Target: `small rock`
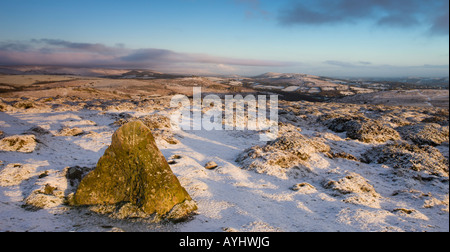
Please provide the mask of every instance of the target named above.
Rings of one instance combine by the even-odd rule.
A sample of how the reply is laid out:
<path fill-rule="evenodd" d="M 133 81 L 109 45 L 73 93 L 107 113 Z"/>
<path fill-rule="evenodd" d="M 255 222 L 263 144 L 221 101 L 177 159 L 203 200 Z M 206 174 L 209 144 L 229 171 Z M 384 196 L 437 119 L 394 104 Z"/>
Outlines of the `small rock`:
<path fill-rule="evenodd" d="M 78 185 L 81 181 L 84 176 L 88 173 L 94 169 L 92 168 L 76 166 L 74 167 L 67 167 L 66 170 L 66 177 L 70 183 L 71 186 Z"/>
<path fill-rule="evenodd" d="M 68 128 L 66 127 L 62 129 L 55 135 L 58 136 L 79 136 L 85 133 L 84 132 L 82 129 L 81 129 L 77 127 L 73 128 Z"/>
<path fill-rule="evenodd" d="M 205 165 L 206 170 L 207 169 L 210 170 L 214 169 L 218 167 L 217 163 L 213 161 L 209 162 Z"/>
<path fill-rule="evenodd" d="M 171 165 L 177 164 L 178 163 L 174 160 L 168 160 L 168 164 Z"/>
<path fill-rule="evenodd" d="M 183 157 L 179 155 L 174 155 L 169 158 L 173 160 L 181 159 Z"/>
<path fill-rule="evenodd" d="M 48 184 L 46 184 L 42 193 L 46 195 L 53 195 L 55 190 L 58 188 L 52 186 Z"/>
<path fill-rule="evenodd" d="M 302 189 L 303 188 L 311 189 L 315 189 L 315 187 L 310 184 L 305 182 L 306 183 L 301 183 L 297 184 L 290 188 L 290 189 L 294 191 L 298 191 Z"/>
<path fill-rule="evenodd" d="M 393 210 L 394 213 L 399 212 L 404 213 L 409 215 L 410 214 L 414 213 L 416 211 L 413 209 L 398 208 Z"/>
<path fill-rule="evenodd" d="M 240 232 L 236 229 L 231 227 L 224 227 L 221 229 L 225 232 L 231 232 L 229 233 L 234 232 Z"/>
<path fill-rule="evenodd" d="M 47 177 L 49 175 L 49 171 L 47 169 L 46 171 L 42 173 L 37 177 L 40 179 Z"/>

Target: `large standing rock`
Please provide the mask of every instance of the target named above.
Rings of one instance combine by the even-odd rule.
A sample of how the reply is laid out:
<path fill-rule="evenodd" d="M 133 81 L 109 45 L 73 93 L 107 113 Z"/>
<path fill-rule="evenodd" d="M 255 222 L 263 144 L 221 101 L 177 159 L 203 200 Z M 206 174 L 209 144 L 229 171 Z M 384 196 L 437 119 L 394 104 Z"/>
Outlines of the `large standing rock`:
<path fill-rule="evenodd" d="M 149 128 L 140 121 L 135 121 L 126 124 L 119 128 L 113 135 L 111 145 L 100 159 L 95 170 L 88 174 L 81 182 L 72 200 L 75 205 L 94 205 L 119 206 L 125 204 L 127 209 L 134 209 L 130 216 L 136 215 L 135 209 L 148 215 L 156 214 L 160 217 L 171 219 L 182 219 L 198 208 L 173 173 L 164 157 L 156 145 L 155 141 Z M 123 208 L 120 215 L 123 216 Z"/>

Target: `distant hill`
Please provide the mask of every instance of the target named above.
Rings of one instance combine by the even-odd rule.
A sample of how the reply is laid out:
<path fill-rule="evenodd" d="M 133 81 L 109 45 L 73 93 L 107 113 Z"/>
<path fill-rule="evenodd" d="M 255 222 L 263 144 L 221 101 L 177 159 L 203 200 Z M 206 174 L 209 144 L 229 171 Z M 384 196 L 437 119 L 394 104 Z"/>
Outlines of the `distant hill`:
<path fill-rule="evenodd" d="M 119 78 L 128 79 L 151 79 L 162 78 L 169 79 L 176 78 L 185 77 L 185 75 L 167 74 L 151 70 L 131 70 L 118 76 Z M 111 77 L 118 77 L 116 76 L 108 76 Z"/>
<path fill-rule="evenodd" d="M 305 74 L 293 73 L 279 73 L 269 72 L 264 74 L 253 77 L 251 78 L 256 81 L 265 83 L 276 84 L 283 84 L 298 85 L 302 85 L 306 83 L 304 82 L 307 82 L 306 78 L 308 77 L 312 77 Z"/>
<path fill-rule="evenodd" d="M 264 74 L 256 76 L 251 78 L 256 82 L 274 85 L 282 85 L 305 86 L 312 87 L 319 86 L 337 86 L 336 83 L 331 82 L 335 79 L 325 78 L 321 77 L 307 74 L 297 73 L 279 73 L 269 72 Z"/>
<path fill-rule="evenodd" d="M 73 67 L 47 66 L 0 66 L 0 74 L 21 75 L 67 75 L 90 76 L 94 77 L 107 76 L 119 76 L 131 70 L 113 69 L 101 68 Z"/>
<path fill-rule="evenodd" d="M 378 77 L 376 78 L 349 78 L 348 81 L 370 84 L 371 83 L 380 83 L 394 88 L 399 86 L 403 88 L 407 87 L 412 88 L 428 88 L 449 89 L 449 77 L 434 77 L 436 78 L 428 77 L 415 77 L 393 78 L 386 78 Z"/>
<path fill-rule="evenodd" d="M 292 73 L 281 73 L 269 72 L 264 74 L 262 74 L 254 77 L 252 78 L 259 79 L 267 79 L 265 78 L 274 79 L 296 79 L 306 77 L 308 76 L 306 74 Z"/>
<path fill-rule="evenodd" d="M 0 74 L 9 75 L 14 75 L 23 74 L 23 72 L 21 71 L 16 70 L 7 68 L 4 68 L 0 67 Z"/>
<path fill-rule="evenodd" d="M 169 78 L 175 78 L 184 77 L 184 75 L 167 74 L 151 70 L 133 69 L 122 69 L 100 68 L 78 67 L 70 67 L 48 66 L 0 66 L 0 74 L 9 75 L 71 75 L 93 77 L 124 78 L 122 79 L 136 79 Z"/>

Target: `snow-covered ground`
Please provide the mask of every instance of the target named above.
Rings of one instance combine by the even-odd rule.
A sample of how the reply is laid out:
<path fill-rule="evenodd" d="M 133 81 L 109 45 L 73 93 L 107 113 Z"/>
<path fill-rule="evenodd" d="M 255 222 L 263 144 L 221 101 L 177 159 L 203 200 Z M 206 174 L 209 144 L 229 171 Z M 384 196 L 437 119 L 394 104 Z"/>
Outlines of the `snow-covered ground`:
<path fill-rule="evenodd" d="M 156 224 L 138 220 L 118 220 L 90 212 L 87 208 L 71 208 L 56 200 L 39 209 L 26 207 L 25 202 L 35 192 L 49 186 L 66 195 L 72 190 L 65 175 L 65 167 L 94 167 L 111 141 L 111 137 L 117 127 L 113 125 L 119 112 L 101 112 L 94 110 L 79 110 L 58 112 L 0 112 L 0 128 L 6 136 L 19 135 L 26 133 L 35 135 L 38 142 L 37 147 L 32 153 L 0 152 L 0 231 L 204 231 L 208 232 L 237 231 L 443 231 L 449 232 L 448 183 L 423 182 L 405 178 L 394 178 L 386 166 L 379 164 L 368 164 L 347 159 L 332 159 L 321 152 L 313 154 L 310 160 L 309 176 L 275 176 L 244 169 L 236 161 L 237 157 L 249 147 L 264 144 L 254 132 L 242 131 L 183 131 L 174 133 L 180 143 L 173 145 L 161 140 L 157 143 L 167 160 L 176 154 L 180 157 L 171 168 L 198 206 L 197 214 L 188 221 L 176 224 L 170 223 Z M 345 195 L 336 195 L 336 192 L 323 185 L 329 182 L 348 178 L 353 174 L 359 174 L 373 187 L 379 197 L 363 199 L 361 204 L 349 202 Z M 373 146 L 354 140 L 345 140 L 345 133 L 335 133 L 322 126 L 306 123 L 301 126 L 303 135 L 310 137 L 320 136 L 328 140 L 332 148 L 345 150 L 350 153 L 361 153 Z M 78 127 L 86 133 L 78 136 L 57 136 L 63 127 Z M 212 170 L 205 169 L 204 164 L 213 160 L 220 166 Z M 29 130 L 37 126 L 45 130 L 40 132 Z M 120 111 L 138 116 L 134 111 Z M 303 183 L 295 191 L 291 187 Z M 158 111 L 163 115 L 168 115 L 168 111 Z"/>

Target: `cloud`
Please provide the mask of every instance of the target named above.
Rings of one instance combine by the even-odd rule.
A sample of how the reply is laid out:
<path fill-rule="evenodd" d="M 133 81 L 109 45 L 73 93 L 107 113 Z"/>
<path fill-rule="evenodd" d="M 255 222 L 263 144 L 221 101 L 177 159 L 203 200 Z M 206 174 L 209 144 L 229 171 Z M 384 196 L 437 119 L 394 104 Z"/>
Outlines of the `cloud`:
<path fill-rule="evenodd" d="M 411 69 L 418 68 L 423 68 L 444 69 L 448 69 L 450 65 L 436 65 L 426 64 L 422 65 L 402 66 L 396 66 L 387 64 L 379 65 L 375 65 L 370 62 L 363 61 L 355 62 L 357 63 L 350 62 L 346 62 L 334 60 L 328 60 L 323 62 L 324 64 L 345 68 L 358 68 L 373 69 L 394 68 L 398 69 L 401 68 L 407 69 L 407 68 Z"/>
<path fill-rule="evenodd" d="M 373 67 L 372 63 L 367 61 L 359 61 L 355 63 L 350 62 L 346 62 L 334 60 L 328 60 L 322 63 L 324 63 L 324 64 L 341 67 L 348 68 L 368 67 Z"/>
<path fill-rule="evenodd" d="M 389 15 L 378 20 L 377 24 L 381 26 L 394 27 L 405 28 L 414 26 L 419 24 L 419 21 L 414 17 L 410 15 L 402 15 L 404 16 L 396 15 Z"/>
<path fill-rule="evenodd" d="M 150 49 L 138 49 L 123 57 L 121 57 L 121 59 L 127 62 L 136 62 L 157 61 L 172 61 L 178 55 L 174 52 L 169 50 L 148 48 Z"/>
<path fill-rule="evenodd" d="M 449 65 L 434 65 L 426 64 L 422 66 L 416 66 L 419 67 L 427 68 L 440 69 L 448 69 L 449 67 Z"/>
<path fill-rule="evenodd" d="M 448 35 L 449 33 L 449 8 L 447 5 L 446 13 L 442 14 L 442 15 L 435 18 L 433 23 L 429 31 L 431 35 Z"/>
<path fill-rule="evenodd" d="M 415 65 L 403 65 L 381 64 L 376 64 L 369 62 L 361 61 L 355 62 L 331 60 L 323 61 L 322 64 L 315 69 L 318 73 L 320 70 L 322 76 L 349 77 L 406 77 L 410 76 L 423 77 L 448 77 L 449 64 L 441 65 L 421 64 Z"/>
<path fill-rule="evenodd" d="M 161 71 L 186 68 L 186 69 L 199 68 L 215 69 L 224 72 L 228 70 L 234 70 L 238 67 L 281 67 L 299 65 L 299 62 L 288 62 L 268 60 L 248 59 L 225 57 L 221 57 L 205 54 L 181 53 L 164 49 L 151 48 L 131 49 L 127 48 L 123 45 L 109 46 L 97 43 L 77 43 L 63 40 L 51 39 L 34 39 L 27 42 L 0 42 L 0 64 L 5 65 L 55 65 L 68 66 L 101 67 L 138 68 L 149 68 Z"/>
<path fill-rule="evenodd" d="M 353 63 L 345 62 L 333 60 L 327 60 L 329 61 L 325 61 L 324 63 L 330 65 L 342 67 L 347 68 L 353 68 L 358 66 Z"/>
<path fill-rule="evenodd" d="M 203 64 L 212 64 L 222 66 L 242 66 L 265 67 L 283 67 L 295 65 L 299 65 L 299 62 L 291 62 L 268 60 L 246 59 L 225 57 L 221 57 L 205 54 L 178 53 L 173 51 L 160 49 L 140 49 L 132 52 L 132 53 L 121 58 L 121 60 L 128 62 L 140 63 L 153 65 L 162 64 L 188 63 Z"/>
<path fill-rule="evenodd" d="M 357 63 L 364 65 L 370 65 L 373 63 L 366 61 L 360 61 Z"/>
<path fill-rule="evenodd" d="M 242 59 L 238 58 L 221 57 L 213 56 L 205 54 L 187 54 L 183 56 L 187 57 L 185 60 L 189 62 L 194 62 L 210 64 L 223 64 L 239 66 L 244 66 L 267 67 L 283 67 L 297 65 L 301 64 L 298 62 L 277 61 L 271 60 Z"/>
<path fill-rule="evenodd" d="M 43 49 L 47 50 L 47 52 L 63 49 L 68 49 L 74 51 L 87 52 L 105 55 L 116 55 L 125 51 L 123 46 L 119 45 L 115 47 L 111 47 L 98 43 L 79 43 L 73 42 L 57 39 L 32 39 L 30 42 L 36 46 L 37 45 L 41 44 L 45 45 Z"/>
<path fill-rule="evenodd" d="M 378 26 L 398 28 L 416 27 L 420 25 L 430 27 L 430 33 L 437 35 L 449 35 L 448 22 L 449 18 L 448 13 L 448 0 L 436 0 L 432 1 L 412 0 L 363 0 L 336 0 L 332 1 L 328 0 L 299 0 L 290 2 L 292 3 L 284 9 L 279 11 L 278 18 L 278 22 L 283 26 L 302 25 L 314 26 L 323 25 L 334 25 L 346 23 L 356 23 L 364 21 L 369 21 Z"/>
<path fill-rule="evenodd" d="M 18 42 L 14 42 L 8 41 L 10 42 L 0 42 L 0 51 L 16 51 L 20 52 L 27 51 L 30 47 L 29 45 Z"/>
<path fill-rule="evenodd" d="M 266 19 L 269 19 L 271 15 L 269 11 L 264 10 L 261 6 L 261 1 L 259 0 L 233 0 L 238 4 L 240 4 L 248 7 L 245 14 L 246 14 L 246 17 L 251 18 L 258 17 L 256 16 L 261 16 Z"/>

